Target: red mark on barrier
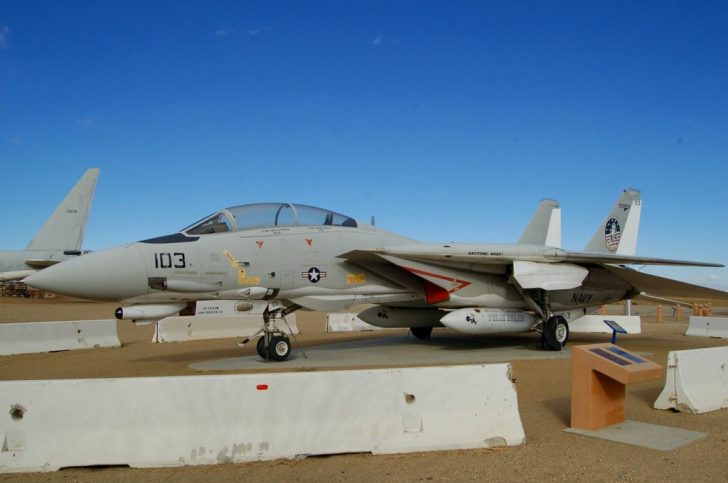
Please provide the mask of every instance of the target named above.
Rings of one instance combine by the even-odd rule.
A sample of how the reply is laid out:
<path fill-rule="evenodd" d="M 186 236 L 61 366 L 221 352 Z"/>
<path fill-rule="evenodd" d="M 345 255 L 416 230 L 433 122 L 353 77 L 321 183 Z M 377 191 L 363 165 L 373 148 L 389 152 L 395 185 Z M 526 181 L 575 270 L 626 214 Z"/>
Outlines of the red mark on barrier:
<path fill-rule="evenodd" d="M 268 385 L 266 384 L 259 384 L 255 386 L 258 391 L 264 391 L 268 389 Z"/>

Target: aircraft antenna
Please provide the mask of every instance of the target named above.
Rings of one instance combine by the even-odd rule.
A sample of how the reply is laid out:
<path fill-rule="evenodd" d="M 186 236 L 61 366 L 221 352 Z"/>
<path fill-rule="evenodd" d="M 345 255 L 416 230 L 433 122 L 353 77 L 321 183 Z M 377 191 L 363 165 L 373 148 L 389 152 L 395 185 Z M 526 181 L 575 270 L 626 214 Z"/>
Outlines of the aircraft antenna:
<path fill-rule="evenodd" d="M 370 222 L 370 223 L 373 227 L 375 224 L 375 216 L 373 215 L 371 215 Z"/>

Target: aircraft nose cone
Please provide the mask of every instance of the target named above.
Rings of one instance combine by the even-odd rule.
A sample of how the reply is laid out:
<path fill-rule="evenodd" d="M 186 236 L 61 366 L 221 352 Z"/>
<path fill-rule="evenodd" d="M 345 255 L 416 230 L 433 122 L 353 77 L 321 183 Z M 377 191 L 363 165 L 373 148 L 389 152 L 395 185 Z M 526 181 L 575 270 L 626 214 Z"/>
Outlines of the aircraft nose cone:
<path fill-rule="evenodd" d="M 133 244 L 84 255 L 37 272 L 23 280 L 28 285 L 55 293 L 93 300 L 120 300 L 147 293 L 148 287 L 145 267 L 139 249 Z"/>

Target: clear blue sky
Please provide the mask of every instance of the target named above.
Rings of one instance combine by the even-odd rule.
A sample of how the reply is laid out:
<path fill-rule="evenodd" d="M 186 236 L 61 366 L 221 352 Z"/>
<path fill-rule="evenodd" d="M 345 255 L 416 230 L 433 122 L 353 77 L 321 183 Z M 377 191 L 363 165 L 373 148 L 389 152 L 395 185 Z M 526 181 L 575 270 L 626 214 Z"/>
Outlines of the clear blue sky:
<path fill-rule="evenodd" d="M 565 248 L 582 249 L 623 187 L 642 189 L 644 206 L 638 254 L 728 263 L 728 192 L 728 2 L 423 2 L 302 2 L 0 1 L 0 248 L 23 248 L 86 167 L 102 168 L 84 247 L 95 250 L 174 231 L 220 207 L 262 201 L 293 201 L 328 207 L 363 220 L 375 214 L 379 225 L 425 241 L 515 241 L 542 197 L 561 200 Z M 728 289 L 728 269 L 659 269 L 655 272 Z"/>

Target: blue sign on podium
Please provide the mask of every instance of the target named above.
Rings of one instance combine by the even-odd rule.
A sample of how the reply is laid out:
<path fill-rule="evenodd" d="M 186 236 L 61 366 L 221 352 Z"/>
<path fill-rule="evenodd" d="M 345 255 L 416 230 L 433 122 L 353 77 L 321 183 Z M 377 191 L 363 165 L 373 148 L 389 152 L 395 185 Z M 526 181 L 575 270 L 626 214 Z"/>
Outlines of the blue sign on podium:
<path fill-rule="evenodd" d="M 615 321 L 609 320 L 603 320 L 603 322 L 611 328 L 613 332 L 612 335 L 611 343 L 614 344 L 616 343 L 616 334 L 619 333 L 627 334 L 627 331 L 622 327 Z"/>

